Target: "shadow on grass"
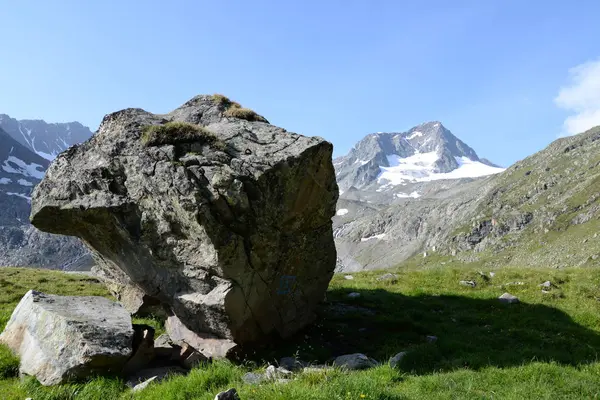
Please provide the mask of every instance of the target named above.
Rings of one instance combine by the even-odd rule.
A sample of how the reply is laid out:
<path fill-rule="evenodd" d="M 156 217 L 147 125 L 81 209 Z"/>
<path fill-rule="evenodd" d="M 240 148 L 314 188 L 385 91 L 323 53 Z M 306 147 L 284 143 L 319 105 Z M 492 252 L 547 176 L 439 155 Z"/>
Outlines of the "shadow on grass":
<path fill-rule="evenodd" d="M 272 343 L 269 348 L 245 357 L 257 362 L 278 360 L 281 356 L 291 356 L 295 354 L 305 361 L 326 362 L 339 355 L 360 352 L 384 362 L 391 356 L 401 351 L 409 351 L 400 366 L 405 371 L 420 374 L 453 370 L 460 368 L 478 369 L 490 366 L 503 367 L 517 366 L 536 361 L 547 362 L 553 361 L 574 366 L 597 361 L 600 348 L 600 337 L 597 333 L 577 324 L 565 313 L 555 308 L 537 304 L 502 304 L 496 299 L 476 299 L 458 296 L 408 296 L 383 290 L 362 290 L 358 299 L 347 299 L 348 289 L 338 289 L 328 292 L 329 302 L 319 308 L 317 322 L 294 337 Z M 436 336 L 437 340 L 431 344 L 427 336 Z"/>

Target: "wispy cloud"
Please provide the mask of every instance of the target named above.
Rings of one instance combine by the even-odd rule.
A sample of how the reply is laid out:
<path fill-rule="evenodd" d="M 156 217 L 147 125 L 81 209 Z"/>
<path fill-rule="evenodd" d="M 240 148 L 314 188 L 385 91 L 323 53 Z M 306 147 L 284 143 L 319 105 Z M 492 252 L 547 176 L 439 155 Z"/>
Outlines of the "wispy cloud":
<path fill-rule="evenodd" d="M 561 88 L 558 95 L 554 100 L 556 105 L 573 113 L 564 122 L 562 135 L 567 136 L 577 134 L 600 124 L 600 58 L 599 60 L 587 62 L 570 69 L 569 74 L 569 82 Z"/>

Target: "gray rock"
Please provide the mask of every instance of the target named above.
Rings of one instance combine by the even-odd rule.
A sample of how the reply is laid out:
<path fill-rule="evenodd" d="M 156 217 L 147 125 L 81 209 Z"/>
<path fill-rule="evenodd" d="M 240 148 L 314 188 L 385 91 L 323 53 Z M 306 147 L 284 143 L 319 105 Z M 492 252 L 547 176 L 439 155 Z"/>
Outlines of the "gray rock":
<path fill-rule="evenodd" d="M 550 281 L 546 281 L 541 284 L 538 286 L 545 288 L 551 288 L 553 286 L 551 282 Z"/>
<path fill-rule="evenodd" d="M 426 337 L 426 341 L 429 343 L 433 343 L 437 342 L 438 338 L 437 336 L 429 335 L 427 336 Z"/>
<path fill-rule="evenodd" d="M 258 384 L 265 380 L 264 376 L 260 374 L 250 372 L 243 375 L 242 379 L 244 383 L 249 384 Z"/>
<path fill-rule="evenodd" d="M 387 273 L 383 275 L 382 275 L 377 278 L 377 281 L 389 281 L 396 282 L 398 278 L 399 277 L 395 274 L 391 273 Z"/>
<path fill-rule="evenodd" d="M 306 366 L 306 363 L 296 359 L 295 357 L 283 357 L 279 362 L 279 366 L 287 370 L 292 372 L 300 370 Z"/>
<path fill-rule="evenodd" d="M 119 305 L 103 297 L 77 297 L 49 295 L 30 290 L 18 304 L 0 337 L 0 342 L 6 345 L 21 358 L 20 373 L 35 376 L 42 385 L 55 385 L 97 374 L 120 372 L 123 366 L 132 353 L 133 330 L 129 313 Z"/>
<path fill-rule="evenodd" d="M 509 293 L 505 293 L 499 297 L 500 302 L 507 304 L 519 303 L 519 299 L 515 296 Z"/>
<path fill-rule="evenodd" d="M 172 342 L 182 347 L 186 344 L 197 350 L 207 358 L 226 358 L 236 346 L 234 342 L 228 339 L 223 339 L 211 334 L 198 334 L 193 332 L 189 329 L 175 316 L 170 316 L 165 323 L 165 328 Z"/>
<path fill-rule="evenodd" d="M 348 280 L 352 280 L 355 278 L 351 275 L 346 275 L 345 274 L 344 279 Z"/>
<path fill-rule="evenodd" d="M 265 378 L 268 380 L 272 380 L 285 379 L 289 378 L 292 374 L 292 372 L 282 367 L 276 367 L 272 365 L 269 365 L 266 370 L 265 374 Z"/>
<path fill-rule="evenodd" d="M 129 376 L 126 380 L 126 385 L 136 391 L 146 388 L 150 382 L 159 382 L 169 377 L 179 375 L 185 375 L 188 371 L 182 368 L 175 366 L 166 366 L 164 367 L 151 368 L 138 371 L 133 375 Z M 135 387 L 140 385 L 144 385 L 136 390 Z"/>
<path fill-rule="evenodd" d="M 401 362 L 404 357 L 406 356 L 407 352 L 401 352 L 390 358 L 389 363 L 392 368 L 396 368 Z"/>
<path fill-rule="evenodd" d="M 468 281 L 462 280 L 459 283 L 460 285 L 474 287 L 472 288 L 476 287 L 476 282 L 471 280 Z"/>
<path fill-rule="evenodd" d="M 145 381 L 134 386 L 132 389 L 133 392 L 137 392 L 141 391 L 145 389 L 153 382 L 158 378 L 157 376 L 153 376 Z"/>
<path fill-rule="evenodd" d="M 347 295 L 348 298 L 357 298 L 361 296 L 360 293 L 356 292 L 352 292 Z"/>
<path fill-rule="evenodd" d="M 366 369 L 374 367 L 378 365 L 377 361 L 361 353 L 356 353 L 354 354 L 345 355 L 337 357 L 334 361 L 334 365 L 341 368 L 349 370 L 359 370 Z"/>
<path fill-rule="evenodd" d="M 151 326 L 135 324 L 133 326 L 134 331 L 133 344 L 133 355 L 127 362 L 124 368 L 123 372 L 129 375 L 146 367 L 155 359 L 154 335 L 155 331 Z"/>
<path fill-rule="evenodd" d="M 216 395 L 214 400 L 240 400 L 240 398 L 235 388 L 233 388 L 223 392 L 219 393 Z"/>
<path fill-rule="evenodd" d="M 494 272 L 489 272 L 490 279 L 491 278 L 492 278 L 497 274 Z"/>
<path fill-rule="evenodd" d="M 332 222 L 339 193 L 331 158 L 334 146 L 320 138 L 311 138 L 291 133 L 264 122 L 239 119 L 225 114 L 228 103 L 211 96 L 197 96 L 169 114 L 155 115 L 140 109 L 127 109 L 106 116 L 96 134 L 86 142 L 63 153 L 51 164 L 43 180 L 33 191 L 31 221 L 38 228 L 47 232 L 77 236 L 89 246 L 99 267 L 114 279 L 115 294 L 120 298 L 124 288 L 135 288 L 139 292 L 129 310 L 135 311 L 143 293 L 142 302 L 155 300 L 169 307 L 191 332 L 230 340 L 239 344 L 257 342 L 272 334 L 288 337 L 315 320 L 314 310 L 323 297 L 336 266 L 336 254 L 332 231 Z M 148 126 L 164 125 L 168 120 L 193 124 L 214 134 L 199 133 L 198 140 L 186 142 L 186 136 L 165 134 L 164 144 L 152 141 L 144 143 L 143 130 Z"/>

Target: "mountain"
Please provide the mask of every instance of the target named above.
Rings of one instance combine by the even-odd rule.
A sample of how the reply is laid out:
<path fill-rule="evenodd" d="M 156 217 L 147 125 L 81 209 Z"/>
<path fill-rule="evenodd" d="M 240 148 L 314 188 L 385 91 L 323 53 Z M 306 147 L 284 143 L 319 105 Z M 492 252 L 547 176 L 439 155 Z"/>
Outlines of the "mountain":
<path fill-rule="evenodd" d="M 600 126 L 579 135 L 557 140 L 545 149 L 515 164 L 503 172 L 478 179 L 430 182 L 431 186 L 418 198 L 402 198 L 390 204 L 369 202 L 358 188 L 351 191 L 352 199 L 343 195 L 338 204 L 338 215 L 333 219 L 339 260 L 338 269 L 347 271 L 389 267 L 416 256 L 439 257 L 449 263 L 453 260 L 470 261 L 483 261 L 493 266 L 505 265 L 562 267 L 598 265 L 600 256 Z"/>
<path fill-rule="evenodd" d="M 406 132 L 385 133 L 381 132 L 368 135 L 356 145 L 348 155 L 334 159 L 339 187 L 342 192 L 352 188 L 379 192 L 396 191 L 396 197 L 414 197 L 421 194 L 417 191 L 399 190 L 399 186 L 409 186 L 419 183 L 440 180 L 481 177 L 501 172 L 504 170 L 485 159 L 480 159 L 474 150 L 455 136 L 437 120 L 419 125 Z"/>
<path fill-rule="evenodd" d="M 50 268 L 62 268 L 69 264 L 89 264 L 86 251 L 78 240 L 74 238 L 44 233 L 34 228 L 29 222 L 31 193 L 35 185 L 39 183 L 49 165 L 49 161 L 36 154 L 7 134 L 4 130 L 0 128 L 0 210 L 0 266 L 6 265 L 23 266 L 36 266 Z"/>
<path fill-rule="evenodd" d="M 47 123 L 42 120 L 16 120 L 4 114 L 0 114 L 0 127 L 15 140 L 33 152 L 47 160 L 52 160 L 61 152 L 65 150 L 70 146 L 74 144 L 83 142 L 93 135 L 88 127 L 84 126 L 78 122 L 62 123 Z"/>

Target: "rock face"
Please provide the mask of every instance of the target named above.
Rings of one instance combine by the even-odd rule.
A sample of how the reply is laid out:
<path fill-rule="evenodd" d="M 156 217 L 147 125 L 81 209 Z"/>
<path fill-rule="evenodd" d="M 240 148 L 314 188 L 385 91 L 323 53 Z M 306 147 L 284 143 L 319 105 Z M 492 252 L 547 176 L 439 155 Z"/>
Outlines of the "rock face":
<path fill-rule="evenodd" d="M 17 306 L 0 337 L 0 342 L 5 344 L 21 358 L 20 371 L 25 374 L 34 376 L 44 385 L 53 385 L 88 376 L 94 373 L 119 372 L 131 354 L 134 333 L 129 313 L 118 304 L 101 297 L 77 297 L 48 295 L 30 290 Z"/>
<path fill-rule="evenodd" d="M 116 294 L 125 293 L 132 312 L 150 299 L 165 304 L 191 331 L 243 343 L 257 341 L 274 333 L 286 337 L 313 320 L 313 309 L 322 298 L 334 271 L 336 258 L 331 219 L 335 212 L 338 190 L 331 158 L 332 145 L 320 138 L 304 137 L 266 123 L 262 117 L 235 118 L 250 110 L 238 108 L 231 113 L 232 102 L 221 96 L 198 96 L 166 115 L 155 115 L 140 109 L 128 109 L 106 116 L 96 134 L 90 140 L 59 155 L 33 193 L 31 220 L 41 230 L 80 237 L 88 245 Z M 205 136 L 197 140 L 181 135 L 143 139 L 148 126 L 170 126 L 174 122 L 186 123 Z"/>

